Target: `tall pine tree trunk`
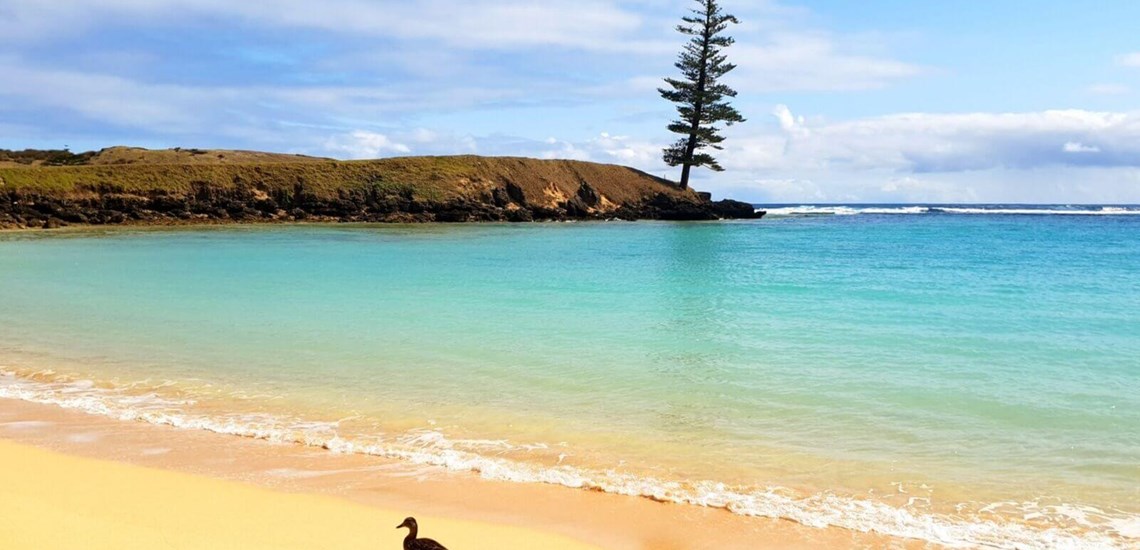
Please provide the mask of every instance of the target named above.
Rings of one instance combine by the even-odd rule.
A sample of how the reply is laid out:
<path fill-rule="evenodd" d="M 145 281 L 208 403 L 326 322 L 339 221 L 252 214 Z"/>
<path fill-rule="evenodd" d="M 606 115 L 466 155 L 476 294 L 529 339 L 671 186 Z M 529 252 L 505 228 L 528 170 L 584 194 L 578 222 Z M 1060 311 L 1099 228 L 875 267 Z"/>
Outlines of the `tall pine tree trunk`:
<path fill-rule="evenodd" d="M 685 163 L 683 166 L 681 177 L 679 185 L 680 189 L 684 190 L 688 188 L 688 182 L 692 165 L 689 163 Z"/>
<path fill-rule="evenodd" d="M 688 182 L 698 139 L 698 131 L 704 108 L 704 104 L 699 95 L 694 105 L 694 114 L 691 123 L 691 130 L 685 152 L 680 187 L 683 191 L 688 188 Z M 706 8 L 705 28 L 702 34 L 702 47 L 699 76 L 696 88 L 699 94 L 703 94 L 707 83 L 707 66 L 711 35 L 709 30 L 712 24 L 711 19 L 711 12 Z"/>
<path fill-rule="evenodd" d="M 680 189 L 684 190 L 688 188 L 688 183 L 691 169 L 693 165 L 692 159 L 696 148 L 697 140 L 696 125 L 690 135 L 686 148 L 680 183 Z"/>

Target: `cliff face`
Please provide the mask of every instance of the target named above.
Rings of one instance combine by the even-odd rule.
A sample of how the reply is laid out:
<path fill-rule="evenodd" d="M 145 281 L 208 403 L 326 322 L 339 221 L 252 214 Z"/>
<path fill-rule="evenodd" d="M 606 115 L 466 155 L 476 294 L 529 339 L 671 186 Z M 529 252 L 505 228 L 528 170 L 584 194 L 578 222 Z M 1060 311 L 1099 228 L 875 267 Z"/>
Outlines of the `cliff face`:
<path fill-rule="evenodd" d="M 691 190 L 681 191 L 670 182 L 627 167 L 573 161 L 465 156 L 447 157 L 416 157 L 346 162 L 298 156 L 236 151 L 171 150 L 159 151 L 112 147 L 85 159 L 82 165 L 55 166 L 0 164 L 0 227 L 56 227 L 69 224 L 156 224 L 283 221 L 414 222 L 518 221 L 610 218 L 696 220 L 724 217 L 755 217 L 750 206 L 732 201 L 713 203 Z"/>

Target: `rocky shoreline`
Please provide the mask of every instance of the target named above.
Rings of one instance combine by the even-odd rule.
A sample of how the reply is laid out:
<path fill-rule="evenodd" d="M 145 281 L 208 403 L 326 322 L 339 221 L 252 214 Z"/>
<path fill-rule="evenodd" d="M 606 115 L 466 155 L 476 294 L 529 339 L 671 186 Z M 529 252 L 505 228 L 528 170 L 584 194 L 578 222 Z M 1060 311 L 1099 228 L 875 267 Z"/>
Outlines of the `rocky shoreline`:
<path fill-rule="evenodd" d="M 732 200 L 712 201 L 709 194 L 681 188 L 675 183 L 629 167 L 577 161 L 475 156 L 409 157 L 348 161 L 253 151 L 181 149 L 152 150 L 118 146 L 77 154 L 66 151 L 0 151 L 0 229 L 56 228 L 71 225 L 164 225 L 291 222 L 428 223 L 561 221 L 566 220 L 705 220 L 761 217 L 750 204 Z"/>
<path fill-rule="evenodd" d="M 732 200 L 711 201 L 707 194 L 698 194 L 696 201 L 674 194 L 660 193 L 632 204 L 611 205 L 588 183 L 582 182 L 573 196 L 554 204 L 534 204 L 519 186 L 509 183 L 473 196 L 434 201 L 416 197 L 413 193 L 387 192 L 376 189 L 341 189 L 335 197 L 322 197 L 307 191 L 301 182 L 292 189 L 262 189 L 239 182 L 231 187 L 196 181 L 189 193 L 173 193 L 165 190 L 129 191 L 110 185 L 94 186 L 68 196 L 55 196 L 37 192 L 14 190 L 0 191 L 0 229 L 56 228 L 72 225 L 160 225 L 312 221 L 327 222 L 416 223 L 439 222 L 517 222 L 616 219 L 627 220 L 702 220 L 758 218 L 764 216 L 749 204 Z"/>

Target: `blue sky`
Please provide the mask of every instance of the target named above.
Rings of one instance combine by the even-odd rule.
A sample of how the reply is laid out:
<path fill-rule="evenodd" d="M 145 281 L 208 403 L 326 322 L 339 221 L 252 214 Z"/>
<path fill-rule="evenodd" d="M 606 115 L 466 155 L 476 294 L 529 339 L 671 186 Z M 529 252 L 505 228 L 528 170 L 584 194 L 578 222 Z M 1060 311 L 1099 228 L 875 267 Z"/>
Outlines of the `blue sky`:
<path fill-rule="evenodd" d="M 223 0 L 0 0 L 0 148 L 96 149 L 115 144 L 272 150 L 344 158 L 469 153 L 579 159 L 624 164 L 675 178 L 678 172 L 659 161 L 673 108 L 654 92 L 671 67 L 683 38 L 672 29 L 692 0 L 408 0 L 241 1 Z M 1140 2 L 1104 0 L 1093 5 L 1043 0 L 925 2 L 882 0 L 878 2 L 723 0 L 722 7 L 741 18 L 729 56 L 740 67 L 725 79 L 741 93 L 734 103 L 749 121 L 731 128 L 720 159 L 726 173 L 695 172 L 694 185 L 717 194 L 761 202 L 1140 202 L 1140 39 L 1135 38 Z"/>

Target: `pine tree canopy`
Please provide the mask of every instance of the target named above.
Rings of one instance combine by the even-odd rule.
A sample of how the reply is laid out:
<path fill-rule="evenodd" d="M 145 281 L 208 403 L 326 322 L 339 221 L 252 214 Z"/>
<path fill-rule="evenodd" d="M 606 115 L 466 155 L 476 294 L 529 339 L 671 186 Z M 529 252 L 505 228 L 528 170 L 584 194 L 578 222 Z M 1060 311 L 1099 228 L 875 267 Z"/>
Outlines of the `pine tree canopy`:
<path fill-rule="evenodd" d="M 735 16 L 723 13 L 716 0 L 693 0 L 699 4 L 699 8 L 691 10 L 692 14 L 681 18 L 684 23 L 675 27 L 681 34 L 693 37 L 685 44 L 674 66 L 680 70 L 681 78 L 665 78 L 669 87 L 657 89 L 663 98 L 676 104 L 679 119 L 668 125 L 669 130 L 682 136 L 677 142 L 664 150 L 663 160 L 671 166 L 683 166 L 680 186 L 687 188 L 691 168 L 705 166 L 715 171 L 724 170 L 717 161 L 706 149 L 720 150 L 724 138 L 716 124 L 722 123 L 726 126 L 746 121 L 726 99 L 737 96 L 736 90 L 718 82 L 721 77 L 736 68 L 722 51 L 734 43 L 734 38 L 722 34 L 730 24 L 740 23 Z"/>

